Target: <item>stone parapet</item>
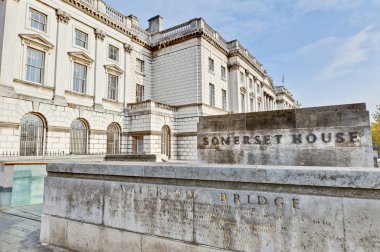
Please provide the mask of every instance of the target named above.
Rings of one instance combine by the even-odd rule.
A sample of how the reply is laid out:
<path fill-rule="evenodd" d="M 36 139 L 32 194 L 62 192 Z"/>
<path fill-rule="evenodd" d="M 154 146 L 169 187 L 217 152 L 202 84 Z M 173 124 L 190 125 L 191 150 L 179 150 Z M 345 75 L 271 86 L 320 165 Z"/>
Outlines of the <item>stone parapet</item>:
<path fill-rule="evenodd" d="M 380 210 L 380 171 L 368 168 L 293 167 L 273 166 L 218 165 L 137 163 L 119 164 L 110 163 L 96 164 L 84 164 L 67 163 L 63 164 L 49 164 L 47 168 L 48 176 L 45 181 L 44 206 L 40 241 L 79 251 L 106 250 L 119 251 L 170 251 L 218 251 L 222 250 L 243 251 L 326 251 L 378 251 L 380 247 L 380 220 L 377 215 Z"/>

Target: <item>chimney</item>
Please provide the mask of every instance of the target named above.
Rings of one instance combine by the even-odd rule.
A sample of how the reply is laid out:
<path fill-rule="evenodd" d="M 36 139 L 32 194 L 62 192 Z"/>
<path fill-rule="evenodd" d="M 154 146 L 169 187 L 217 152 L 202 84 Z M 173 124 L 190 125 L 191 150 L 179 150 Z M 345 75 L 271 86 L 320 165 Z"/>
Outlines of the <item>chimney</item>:
<path fill-rule="evenodd" d="M 133 15 L 129 15 L 128 17 L 130 18 L 132 25 L 137 26 L 139 26 L 139 21 L 138 17 L 137 17 Z"/>
<path fill-rule="evenodd" d="M 148 20 L 149 24 L 148 32 L 149 31 L 151 33 L 156 33 L 162 31 L 163 18 L 159 15 L 158 15 L 154 17 L 153 17 Z"/>

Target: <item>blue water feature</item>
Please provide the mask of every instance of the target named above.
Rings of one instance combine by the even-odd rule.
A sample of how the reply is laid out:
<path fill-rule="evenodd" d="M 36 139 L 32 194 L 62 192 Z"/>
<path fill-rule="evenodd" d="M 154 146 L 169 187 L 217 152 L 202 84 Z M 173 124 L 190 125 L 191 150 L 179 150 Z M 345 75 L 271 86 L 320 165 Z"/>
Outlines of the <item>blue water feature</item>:
<path fill-rule="evenodd" d="M 14 165 L 13 182 L 13 186 L 11 194 L 11 206 L 21 206 L 39 204 L 43 204 L 44 179 L 47 175 L 46 170 L 46 165 Z"/>

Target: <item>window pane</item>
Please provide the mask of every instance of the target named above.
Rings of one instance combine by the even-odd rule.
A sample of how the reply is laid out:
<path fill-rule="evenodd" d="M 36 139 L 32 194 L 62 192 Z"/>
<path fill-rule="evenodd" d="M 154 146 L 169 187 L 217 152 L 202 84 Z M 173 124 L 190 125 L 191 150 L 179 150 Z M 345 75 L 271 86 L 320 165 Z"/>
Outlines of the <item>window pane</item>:
<path fill-rule="evenodd" d="M 46 15 L 39 12 L 33 9 L 30 9 L 31 23 L 30 22 L 31 27 L 35 28 L 42 31 L 46 31 L 47 16 Z"/>
<path fill-rule="evenodd" d="M 45 53 L 41 51 L 31 48 L 27 47 L 27 54 L 26 75 L 26 80 L 33 82 L 40 83 L 42 84 L 43 80 L 44 72 L 44 61 Z"/>
<path fill-rule="evenodd" d="M 81 93 L 85 93 L 86 82 L 87 72 L 87 67 L 83 65 L 75 63 L 74 64 L 73 83 L 73 91 Z"/>
<path fill-rule="evenodd" d="M 75 30 L 75 44 L 81 47 L 86 48 L 87 48 L 88 35 L 87 34 L 82 32 L 78 30 Z"/>

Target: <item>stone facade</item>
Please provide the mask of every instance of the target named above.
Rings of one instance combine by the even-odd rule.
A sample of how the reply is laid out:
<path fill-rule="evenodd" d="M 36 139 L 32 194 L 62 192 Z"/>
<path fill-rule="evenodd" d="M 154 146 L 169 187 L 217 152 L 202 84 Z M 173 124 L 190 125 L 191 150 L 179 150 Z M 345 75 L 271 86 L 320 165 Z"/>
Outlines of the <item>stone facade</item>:
<path fill-rule="evenodd" d="M 227 165 L 152 164 L 79 164 L 48 164 L 48 176 L 45 180 L 44 203 L 40 238 L 43 243 L 53 244 L 74 251 L 101 251 L 106 250 L 121 251 L 252 251 L 380 251 L 380 221 L 378 217 L 380 209 L 379 190 L 380 171 L 372 168 L 355 168 L 303 167 Z"/>
<path fill-rule="evenodd" d="M 257 59 L 253 56 L 236 40 L 228 42 L 201 18 L 195 19 L 162 31 L 163 18 L 159 16 L 150 18 L 148 30 L 141 29 L 137 16 L 124 16 L 100 0 L 52 0 L 26 1 L 0 0 L 0 154 L 9 152 L 25 155 L 43 155 L 49 152 L 90 154 L 110 152 L 162 154 L 162 159 L 196 160 L 196 127 L 199 116 L 293 108 L 294 102 L 291 93 L 284 88 L 277 87 Z M 41 125 L 31 137 L 31 127 L 25 125 Z M 167 129 L 167 142 L 163 143 L 163 129 Z"/>

